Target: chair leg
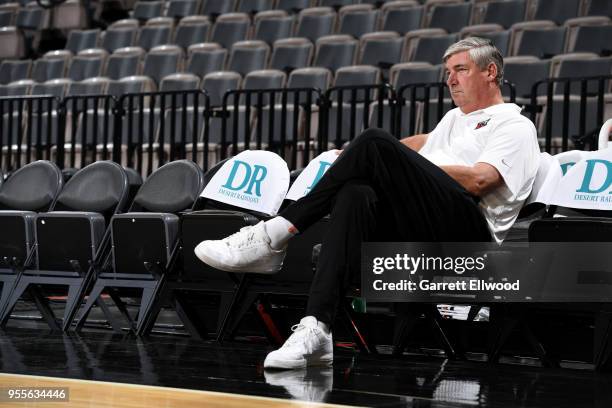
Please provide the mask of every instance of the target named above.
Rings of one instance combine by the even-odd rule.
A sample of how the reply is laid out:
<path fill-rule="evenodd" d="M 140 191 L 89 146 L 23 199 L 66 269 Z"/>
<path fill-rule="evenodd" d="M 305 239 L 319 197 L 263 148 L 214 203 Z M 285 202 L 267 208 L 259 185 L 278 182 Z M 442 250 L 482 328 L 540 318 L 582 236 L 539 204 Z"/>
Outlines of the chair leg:
<path fill-rule="evenodd" d="M 222 342 L 226 336 L 227 328 L 230 322 L 229 320 L 231 317 L 233 311 L 238 303 L 244 295 L 248 286 L 248 279 L 246 275 L 243 275 L 240 280 L 240 282 L 233 295 L 232 300 L 223 317 L 217 325 L 217 336 L 216 340 L 219 342 Z"/>
<path fill-rule="evenodd" d="M 602 311 L 598 313 L 595 322 L 594 347 L 594 364 L 596 370 L 602 370 L 607 366 L 612 355 L 612 314 L 608 311 Z"/>
<path fill-rule="evenodd" d="M 2 289 L 0 293 L 0 317 L 3 311 L 10 296 L 10 294 L 14 288 L 17 279 L 16 277 L 12 277 L 2 281 Z"/>
<path fill-rule="evenodd" d="M 83 327 L 85 323 L 93 305 L 101 294 L 104 289 L 104 285 L 100 285 L 96 284 L 90 293 L 88 297 L 80 317 L 77 320 L 75 328 L 76 331 L 80 331 Z"/>
<path fill-rule="evenodd" d="M 63 318 L 62 330 L 67 331 L 71 325 L 77 310 L 81 303 L 82 298 L 81 293 L 81 289 L 83 282 L 80 282 L 69 285 L 69 286 Z"/>
<path fill-rule="evenodd" d="M 40 290 L 38 286 L 34 285 L 29 285 L 28 291 L 31 295 L 41 315 L 52 331 L 61 331 L 61 327 L 58 323 L 57 319 L 47 300 L 43 295 Z"/>
<path fill-rule="evenodd" d="M 5 327 L 16 304 L 30 284 L 29 282 L 22 279 L 20 279 L 11 294 L 0 316 L 0 327 L 4 328 Z"/>
<path fill-rule="evenodd" d="M 185 328 L 193 338 L 200 340 L 206 339 L 208 336 L 208 331 L 205 325 L 199 317 L 194 309 L 190 304 L 179 297 L 174 297 L 174 303 L 176 312 L 183 324 Z"/>
<path fill-rule="evenodd" d="M 359 328 L 355 321 L 353 313 L 351 311 L 351 302 L 349 301 L 342 304 L 342 312 L 344 313 L 345 321 L 346 325 L 359 349 L 363 352 L 367 354 L 377 354 L 377 350 L 374 346 L 370 345 L 367 339 Z"/>

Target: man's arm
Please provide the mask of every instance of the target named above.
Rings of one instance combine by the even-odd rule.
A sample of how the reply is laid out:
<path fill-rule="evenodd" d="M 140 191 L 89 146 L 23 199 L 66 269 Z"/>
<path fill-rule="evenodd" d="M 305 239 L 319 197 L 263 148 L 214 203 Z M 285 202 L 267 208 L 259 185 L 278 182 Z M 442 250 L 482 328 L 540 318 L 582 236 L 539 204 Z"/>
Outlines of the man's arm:
<path fill-rule="evenodd" d="M 424 145 L 427 139 L 428 135 L 429 134 L 419 134 L 417 135 L 411 136 L 400 140 L 400 142 L 407 146 L 413 150 L 418 152 Z"/>
<path fill-rule="evenodd" d="M 493 166 L 487 163 L 479 162 L 473 166 L 451 165 L 445 166 L 441 166 L 442 169 L 474 196 L 481 197 L 494 189 L 503 185 L 504 181 L 498 170 Z"/>

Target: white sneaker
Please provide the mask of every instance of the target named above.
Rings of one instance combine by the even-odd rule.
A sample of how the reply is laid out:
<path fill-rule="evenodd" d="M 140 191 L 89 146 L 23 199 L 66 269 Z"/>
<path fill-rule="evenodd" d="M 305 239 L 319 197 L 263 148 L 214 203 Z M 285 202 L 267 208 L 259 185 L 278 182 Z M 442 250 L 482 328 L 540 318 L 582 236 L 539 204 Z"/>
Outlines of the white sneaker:
<path fill-rule="evenodd" d="M 264 368 L 271 368 L 290 369 L 303 368 L 309 366 L 330 366 L 333 362 L 333 342 L 331 332 L 327 333 L 322 329 L 314 316 L 308 316 L 301 319 L 300 323 L 292 327 L 293 334 L 287 340 L 281 348 L 268 354 L 264 362 Z"/>
<path fill-rule="evenodd" d="M 210 240 L 204 241 L 197 245 L 194 250 L 196 256 L 205 263 L 217 269 L 230 272 L 275 273 L 280 270 L 286 253 L 286 249 L 277 250 L 270 248 L 270 239 L 265 230 L 264 222 L 262 221 L 254 226 L 243 227 L 240 231 L 221 240 Z"/>

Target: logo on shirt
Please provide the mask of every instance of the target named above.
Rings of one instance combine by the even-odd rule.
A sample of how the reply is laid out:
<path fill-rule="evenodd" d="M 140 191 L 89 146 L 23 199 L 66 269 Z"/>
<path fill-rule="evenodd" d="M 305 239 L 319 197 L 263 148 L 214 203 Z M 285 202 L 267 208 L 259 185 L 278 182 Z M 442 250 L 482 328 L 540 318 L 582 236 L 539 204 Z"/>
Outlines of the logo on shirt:
<path fill-rule="evenodd" d="M 475 130 L 477 130 L 481 128 L 486 126 L 490 120 L 491 119 L 486 119 L 488 120 L 482 121 L 476 124 Z"/>

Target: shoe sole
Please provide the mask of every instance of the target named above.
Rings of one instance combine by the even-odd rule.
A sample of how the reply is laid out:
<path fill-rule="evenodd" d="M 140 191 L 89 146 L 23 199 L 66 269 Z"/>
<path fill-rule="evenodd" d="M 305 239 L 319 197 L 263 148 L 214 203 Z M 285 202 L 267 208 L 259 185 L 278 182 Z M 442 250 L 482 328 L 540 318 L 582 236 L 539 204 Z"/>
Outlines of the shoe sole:
<path fill-rule="evenodd" d="M 309 367 L 328 367 L 333 365 L 333 360 L 318 360 L 309 362 L 305 359 L 299 360 L 276 360 L 268 361 L 267 358 L 264 362 L 264 368 L 271 369 L 297 369 Z"/>
<path fill-rule="evenodd" d="M 243 273 L 250 273 L 273 274 L 277 273 L 281 270 L 282 266 L 282 262 L 278 267 L 271 269 L 267 263 L 255 263 L 251 266 L 247 268 L 243 267 L 236 267 L 229 265 L 220 262 L 215 259 L 208 256 L 197 248 L 194 251 L 197 258 L 208 265 L 220 270 L 228 272 Z"/>

